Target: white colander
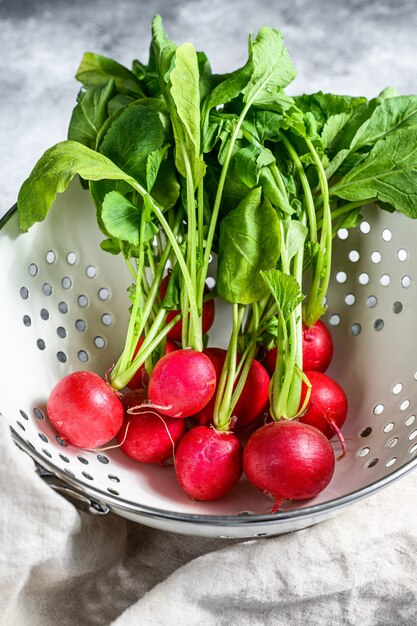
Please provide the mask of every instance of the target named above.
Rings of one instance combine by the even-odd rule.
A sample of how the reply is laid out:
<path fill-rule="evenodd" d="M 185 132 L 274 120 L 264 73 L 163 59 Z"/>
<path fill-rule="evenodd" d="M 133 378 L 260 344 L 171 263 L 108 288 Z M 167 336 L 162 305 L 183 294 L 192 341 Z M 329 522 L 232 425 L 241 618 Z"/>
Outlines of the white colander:
<path fill-rule="evenodd" d="M 91 369 L 103 376 L 122 350 L 128 319 L 127 288 L 131 280 L 122 259 L 103 252 L 98 245 L 102 237 L 96 225 L 95 212 L 89 194 L 74 182 L 66 193 L 59 195 L 46 221 L 33 227 L 28 234 L 20 234 L 16 209 L 12 209 L 1 222 L 0 241 L 2 307 L 0 315 L 0 341 L 3 357 L 0 363 L 1 396 L 0 411 L 11 427 L 17 444 L 34 458 L 42 475 L 51 486 L 93 513 L 102 514 L 112 511 L 137 522 L 165 530 L 187 534 L 232 537 L 257 537 L 301 529 L 331 516 L 390 483 L 417 465 L 417 261 L 416 257 L 417 223 L 398 214 L 390 214 L 374 206 L 366 208 L 361 226 L 349 232 L 341 230 L 335 240 L 331 287 L 328 296 L 328 312 L 324 318 L 332 332 L 335 348 L 334 360 L 328 371 L 344 388 L 349 400 L 349 413 L 343 430 L 348 455 L 336 465 L 335 475 L 326 490 L 311 501 L 285 504 L 280 512 L 270 515 L 271 500 L 243 479 L 231 494 L 215 502 L 194 502 L 177 485 L 174 469 L 136 464 L 117 449 L 93 453 L 66 446 L 45 418 L 45 402 L 53 385 L 63 376 L 77 369 Z M 224 345 L 230 313 L 226 305 L 217 308 L 216 325 L 211 334 L 210 345 Z M 341 450 L 335 441 L 336 455 Z"/>

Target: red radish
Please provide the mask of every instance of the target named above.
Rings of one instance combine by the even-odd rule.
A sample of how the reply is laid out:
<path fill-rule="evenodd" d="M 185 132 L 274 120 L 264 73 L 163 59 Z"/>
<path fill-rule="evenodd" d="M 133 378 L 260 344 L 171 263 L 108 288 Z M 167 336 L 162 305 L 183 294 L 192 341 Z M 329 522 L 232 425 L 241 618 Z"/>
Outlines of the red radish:
<path fill-rule="evenodd" d="M 175 419 L 160 415 L 153 409 L 141 408 L 129 415 L 130 410 L 143 404 L 146 399 L 144 389 L 129 391 L 122 399 L 122 403 L 125 413 L 125 418 L 121 428 L 116 437 L 117 442 L 121 444 L 120 448 L 127 456 L 141 463 L 162 463 L 173 456 L 174 450 L 186 430 L 185 420 Z"/>
<path fill-rule="evenodd" d="M 333 342 L 332 337 L 328 329 L 320 319 L 310 327 L 303 325 L 303 370 L 313 370 L 323 372 L 327 369 L 331 361 L 333 354 Z"/>
<path fill-rule="evenodd" d="M 50 393 L 47 403 L 47 413 L 50 420 L 62 439 L 71 445 L 82 448 L 96 448 L 109 442 L 119 430 L 123 421 L 123 407 L 115 392 L 108 383 L 95 373 L 87 371 L 78 371 L 70 374 L 61 379 L 54 387 Z"/>
<path fill-rule="evenodd" d="M 147 380 L 147 375 L 145 367 L 145 364 L 142 364 L 129 382 L 127 386 L 131 389 L 135 389 L 144 386 Z M 173 341 L 169 339 L 166 339 L 166 354 L 175 351 L 179 349 L 178 345 Z M 144 341 L 143 337 L 139 338 L 139 339 L 133 355 L 133 359 L 135 357 Z"/>
<path fill-rule="evenodd" d="M 245 447 L 243 457 L 243 469 L 249 481 L 257 488 L 271 495 L 275 500 L 275 504 L 271 512 L 277 511 L 283 499 L 303 500 L 313 498 L 328 485 L 333 475 L 335 466 L 335 459 L 332 447 L 328 439 L 318 430 L 311 426 L 294 421 L 281 421 L 266 424 L 252 434 Z"/>
<path fill-rule="evenodd" d="M 310 327 L 303 324 L 303 339 L 302 343 L 303 355 L 303 370 L 312 370 L 324 372 L 328 367 L 331 361 L 333 354 L 333 342 L 332 337 L 328 329 L 320 319 Z M 277 348 L 265 352 L 264 364 L 271 376 L 275 369 Z"/>
<path fill-rule="evenodd" d="M 173 352 L 162 357 L 156 364 L 150 376 L 148 388 L 148 398 L 151 406 L 156 409 L 162 414 L 177 418 L 184 418 L 192 415 L 200 410 L 208 403 L 214 392 L 216 384 L 216 372 L 210 359 L 204 353 L 187 348 Z"/>
<path fill-rule="evenodd" d="M 215 315 L 215 307 L 214 298 L 203 303 L 202 312 L 202 335 L 206 334 L 213 324 Z M 168 337 L 175 341 L 181 342 L 182 338 L 182 320 L 179 320 L 169 332 Z M 162 299 L 165 297 L 170 277 L 169 273 L 161 282 L 160 287 L 160 294 Z M 180 311 L 178 310 L 170 310 L 166 319 L 167 325 Z M 206 285 L 203 292 L 207 294 L 211 291 Z"/>
<path fill-rule="evenodd" d="M 230 432 L 221 432 L 206 426 L 197 426 L 186 433 L 180 442 L 175 457 L 175 468 L 178 481 L 182 488 L 193 498 L 197 500 L 213 500 L 219 498 L 229 492 L 238 482 L 242 472 L 242 447 L 236 436 Z"/>
<path fill-rule="evenodd" d="M 322 372 L 312 371 L 305 371 L 306 375 L 312 385 L 308 408 L 299 421 L 317 428 L 328 438 L 332 438 L 335 434 L 339 437 L 344 453 L 345 449 L 343 437 L 340 432 L 340 430 L 346 418 L 348 409 L 348 402 L 346 394 L 340 385 L 328 375 Z M 301 405 L 303 404 L 307 391 L 306 385 L 303 382 L 301 398 Z"/>
<path fill-rule="evenodd" d="M 252 362 L 246 382 L 242 392 L 234 410 L 233 414 L 237 419 L 234 429 L 242 429 L 256 421 L 266 408 L 269 402 L 268 391 L 270 380 L 268 373 L 260 362 L 255 359 Z M 217 381 L 216 390 L 219 382 L 227 351 L 221 348 L 209 347 L 202 351 L 211 359 L 216 373 Z M 207 424 L 212 422 L 214 410 L 216 391 L 209 402 L 201 411 L 192 417 L 198 424 Z"/>

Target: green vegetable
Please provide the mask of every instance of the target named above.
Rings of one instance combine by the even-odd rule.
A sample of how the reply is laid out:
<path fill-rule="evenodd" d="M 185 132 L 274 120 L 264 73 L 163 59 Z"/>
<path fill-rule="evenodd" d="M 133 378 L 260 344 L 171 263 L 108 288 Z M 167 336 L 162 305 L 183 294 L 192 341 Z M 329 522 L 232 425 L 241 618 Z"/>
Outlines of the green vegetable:
<path fill-rule="evenodd" d="M 297 76 L 280 32 L 266 26 L 248 40 L 248 58 L 244 66 L 227 74 L 213 74 L 207 56 L 187 42 L 179 46 L 168 38 L 159 15 L 153 21 L 148 64 L 135 59 L 130 69 L 109 58 L 89 52 L 84 54 L 76 76 L 82 84 L 69 125 L 68 139 L 47 150 L 21 188 L 17 203 L 22 231 L 45 219 L 57 193 L 62 193 L 76 174 L 88 186 L 97 209 L 97 222 L 106 236 L 100 247 L 112 254 L 122 254 L 133 281 L 129 290 L 130 320 L 122 353 L 109 378 L 116 390 L 122 388 L 144 362 L 150 374 L 168 333 L 179 318 L 166 325 L 167 311 L 181 309 L 182 344 L 202 351 L 207 339 L 202 334 L 202 313 L 209 263 L 213 252 L 217 254 L 217 296 L 231 304 L 231 329 L 228 350 L 215 401 L 214 424 L 218 430 L 228 430 L 233 423 L 233 412 L 259 346 L 278 346 L 276 367 L 270 386 L 271 413 L 274 419 L 291 419 L 300 414 L 302 371 L 302 322 L 311 325 L 323 315 L 331 270 L 332 239 L 339 227 L 350 228 L 360 224 L 362 206 L 377 201 L 383 210 L 397 210 L 415 219 L 417 212 L 417 95 L 402 96 L 389 87 L 373 99 L 319 92 L 290 97 L 284 90 Z M 164 300 L 158 293 L 169 262 L 172 271 Z M 144 341 L 134 358 L 139 338 Z"/>

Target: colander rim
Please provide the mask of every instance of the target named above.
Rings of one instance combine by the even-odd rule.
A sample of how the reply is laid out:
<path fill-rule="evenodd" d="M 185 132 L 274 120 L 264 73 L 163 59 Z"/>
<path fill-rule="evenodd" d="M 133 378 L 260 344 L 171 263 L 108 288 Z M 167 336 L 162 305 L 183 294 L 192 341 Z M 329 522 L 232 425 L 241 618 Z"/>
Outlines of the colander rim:
<path fill-rule="evenodd" d="M 69 485 L 80 489 L 85 495 L 97 498 L 99 502 L 108 505 L 111 510 L 119 509 L 140 514 L 146 517 L 188 523 L 199 523 L 211 526 L 238 526 L 259 525 L 318 516 L 321 514 L 336 511 L 372 495 L 408 473 L 417 467 L 417 456 L 401 466 L 388 475 L 364 487 L 325 502 L 287 511 L 278 511 L 274 513 L 251 514 L 243 516 L 239 514 L 227 515 L 212 515 L 192 513 L 183 513 L 155 508 L 135 502 L 119 496 L 114 496 L 105 492 L 91 484 L 87 484 L 75 477 L 71 477 L 53 463 L 31 448 L 21 436 L 10 426 L 11 432 L 17 443 L 33 459 L 45 469 L 49 471 Z"/>

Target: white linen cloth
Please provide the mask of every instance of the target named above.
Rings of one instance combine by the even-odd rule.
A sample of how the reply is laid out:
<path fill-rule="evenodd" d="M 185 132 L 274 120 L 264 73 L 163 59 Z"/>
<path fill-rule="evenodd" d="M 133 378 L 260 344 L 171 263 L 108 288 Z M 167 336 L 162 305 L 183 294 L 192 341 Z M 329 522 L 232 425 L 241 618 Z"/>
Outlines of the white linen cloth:
<path fill-rule="evenodd" d="M 196 538 L 166 533 L 127 521 L 113 514 L 98 518 L 79 512 L 61 496 L 52 491 L 35 472 L 32 460 L 14 445 L 5 419 L 0 424 L 0 626 L 133 626 L 174 626 L 291 625 L 415 626 L 417 621 L 417 472 L 413 472 L 377 494 L 351 507 L 335 518 L 298 532 L 259 540 L 233 540 Z"/>

